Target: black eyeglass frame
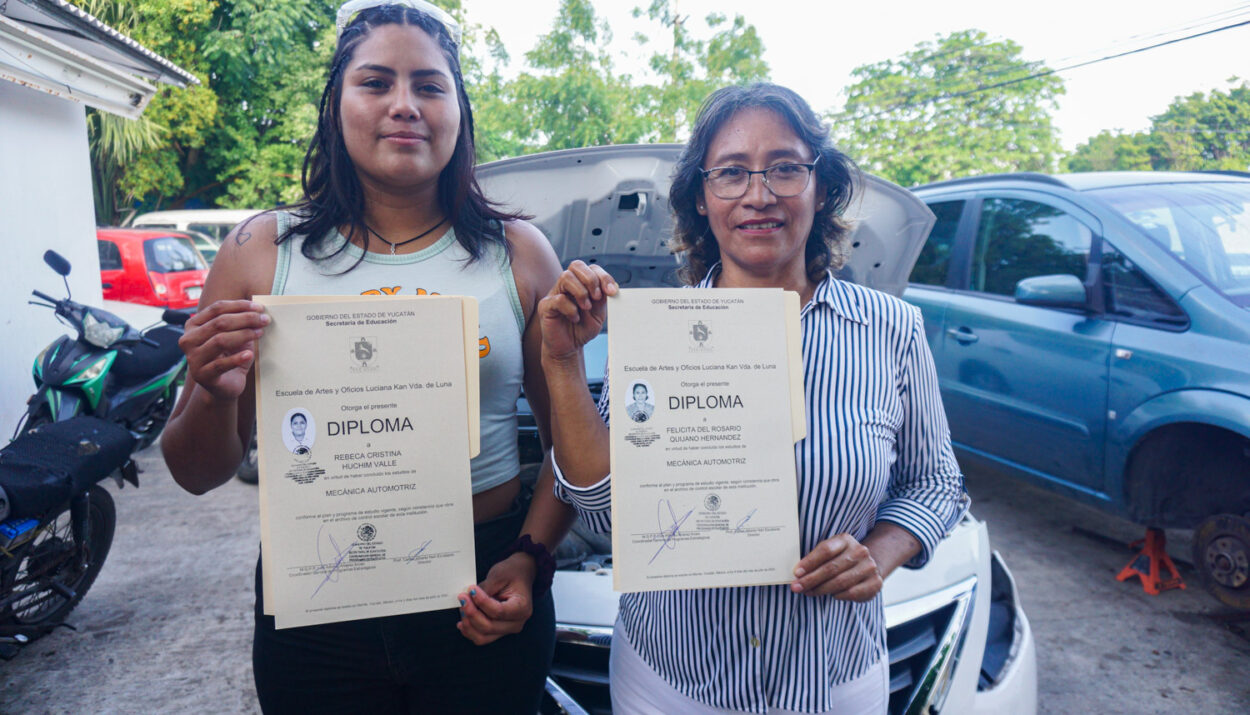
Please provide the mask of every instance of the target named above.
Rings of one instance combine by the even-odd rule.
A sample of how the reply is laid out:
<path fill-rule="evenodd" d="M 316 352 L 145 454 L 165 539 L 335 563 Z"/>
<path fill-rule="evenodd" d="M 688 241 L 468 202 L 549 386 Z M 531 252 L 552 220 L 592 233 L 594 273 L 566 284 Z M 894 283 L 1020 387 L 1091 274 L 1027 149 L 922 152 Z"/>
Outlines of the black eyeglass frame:
<path fill-rule="evenodd" d="M 809 186 L 816 167 L 822 156 L 818 153 L 811 163 L 797 162 L 784 162 L 768 167 L 763 170 L 751 170 L 740 167 L 725 166 L 698 170 L 702 176 L 704 182 L 710 185 L 709 178 L 712 172 L 732 169 L 745 172 L 747 176 L 743 186 L 742 192 L 734 196 L 722 196 L 713 191 L 713 195 L 723 200 L 734 200 L 742 197 L 750 190 L 751 178 L 754 174 L 759 174 L 765 187 L 778 198 L 788 198 L 799 195 Z M 776 192 L 769 182 L 767 172 L 786 166 L 799 166 L 807 169 L 806 183 L 796 193 L 783 195 Z"/>

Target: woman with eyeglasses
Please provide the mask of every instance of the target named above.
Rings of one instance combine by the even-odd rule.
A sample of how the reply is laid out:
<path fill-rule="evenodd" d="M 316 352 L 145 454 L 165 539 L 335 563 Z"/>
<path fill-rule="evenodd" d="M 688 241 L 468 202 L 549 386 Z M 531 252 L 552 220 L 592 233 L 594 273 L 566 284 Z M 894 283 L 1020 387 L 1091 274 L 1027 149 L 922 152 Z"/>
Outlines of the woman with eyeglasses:
<path fill-rule="evenodd" d="M 264 610 L 257 564 L 253 668 L 260 705 L 265 712 L 474 713 L 535 713 L 554 649 L 554 613 L 549 588 L 555 564 L 549 552 L 565 534 L 573 513 L 552 494 L 550 467 L 543 466 L 532 502 L 521 492 L 515 406 L 522 384 L 542 434 L 547 435 L 547 394 L 540 366 L 541 335 L 535 309 L 561 272 L 552 248 L 536 228 L 488 203 L 475 181 L 473 121 L 458 58 L 459 29 L 446 13 L 422 0 L 352 0 L 338 11 L 339 34 L 304 171 L 305 201 L 290 211 L 269 212 L 235 229 L 223 245 L 205 285 L 200 311 L 188 322 L 181 344 L 188 357 L 188 379 L 162 442 L 166 460 L 177 482 L 192 493 L 204 493 L 230 480 L 248 445 L 254 423 L 254 347 L 269 321 L 252 297 L 259 294 L 457 294 L 478 298 L 481 336 L 490 347 L 481 353 L 481 454 L 471 462 L 478 584 L 465 584 L 462 608 L 279 630 Z"/>
<path fill-rule="evenodd" d="M 802 556 L 788 585 L 622 594 L 611 654 L 613 713 L 885 713 L 889 674 L 881 589 L 885 578 L 898 566 L 919 567 L 967 508 L 963 480 L 954 456 L 920 312 L 894 297 L 838 280 L 833 273 L 844 261 L 850 228 L 842 218 L 855 190 L 856 167 L 830 143 L 828 132 L 804 100 L 790 90 L 769 83 L 723 88 L 706 99 L 674 174 L 669 201 L 675 216 L 674 250 L 682 257 L 686 284 L 702 288 L 780 287 L 800 294 L 807 437 L 795 446 Z M 611 480 L 608 455 L 608 385 L 596 412 L 581 373 L 581 347 L 598 333 L 605 320 L 605 300 L 619 288 L 603 268 L 574 262 L 541 304 L 543 363 L 552 400 L 557 491 L 597 530 L 610 531 Z"/>

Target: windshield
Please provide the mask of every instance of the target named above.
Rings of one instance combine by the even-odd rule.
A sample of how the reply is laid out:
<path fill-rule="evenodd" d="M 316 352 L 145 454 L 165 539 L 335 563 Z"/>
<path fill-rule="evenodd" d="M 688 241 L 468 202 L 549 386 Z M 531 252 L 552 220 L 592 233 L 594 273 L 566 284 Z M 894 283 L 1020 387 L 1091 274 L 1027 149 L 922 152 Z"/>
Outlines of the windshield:
<path fill-rule="evenodd" d="M 1116 208 L 1152 238 L 1214 287 L 1239 305 L 1250 306 L 1250 182 L 1213 182 L 1130 186 L 1092 191 Z"/>
<path fill-rule="evenodd" d="M 148 270 L 157 273 L 170 273 L 194 270 L 204 270 L 206 266 L 189 238 L 169 236 L 146 240 L 143 245 Z"/>

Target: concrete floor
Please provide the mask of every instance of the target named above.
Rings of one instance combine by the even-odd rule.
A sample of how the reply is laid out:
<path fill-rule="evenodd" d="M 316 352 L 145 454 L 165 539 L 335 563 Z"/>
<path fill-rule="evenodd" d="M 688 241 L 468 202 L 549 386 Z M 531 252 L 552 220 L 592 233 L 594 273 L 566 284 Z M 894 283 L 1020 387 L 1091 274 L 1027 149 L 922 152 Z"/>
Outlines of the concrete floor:
<path fill-rule="evenodd" d="M 111 490 L 117 503 L 118 525 L 113 547 L 99 579 L 70 619 L 77 632 L 63 629 L 26 648 L 15 660 L 0 663 L 0 713 L 256 713 L 250 666 L 253 573 L 259 539 L 255 488 L 234 480 L 206 497 L 192 497 L 172 483 L 155 449 L 141 454 L 141 489 Z M 1133 554 L 1124 543 L 1140 536 L 1138 528 L 1020 483 L 984 474 L 971 474 L 968 481 L 976 515 L 989 524 L 991 541 L 1015 575 L 1037 640 L 1040 713 L 1250 713 L 1250 618 L 1229 612 L 1201 590 L 1188 568 L 1181 564 L 1190 589 L 1148 597 L 1136 583 L 1116 583 L 1114 576 Z M 1185 554 L 1184 534 L 1171 536 L 1176 555 Z"/>

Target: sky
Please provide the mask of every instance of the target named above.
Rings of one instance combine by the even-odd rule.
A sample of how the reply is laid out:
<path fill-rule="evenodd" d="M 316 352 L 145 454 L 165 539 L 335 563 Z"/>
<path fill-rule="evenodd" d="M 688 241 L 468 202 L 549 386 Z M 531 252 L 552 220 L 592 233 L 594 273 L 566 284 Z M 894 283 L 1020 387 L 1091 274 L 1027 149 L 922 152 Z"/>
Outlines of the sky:
<path fill-rule="evenodd" d="M 845 2 L 834 0 L 673 0 L 679 13 L 693 18 L 689 26 L 700 29 L 707 13 L 740 14 L 759 31 L 772 80 L 798 91 L 818 111 L 841 108 L 853 68 L 898 56 L 920 43 L 957 30 L 977 28 L 997 39 L 1010 39 L 1021 45 L 1024 59 L 1045 61 L 1051 68 L 1067 64 L 1064 60 L 1098 57 L 1151 43 L 1148 37 L 1165 30 L 1177 31 L 1226 12 L 1231 22 L 1250 20 L 1250 2 L 1230 0 L 1051 0 L 1045 3 L 1027 3 L 1016 0 L 951 0 L 947 3 L 876 0 Z M 1067 90 L 1053 116 L 1064 148 L 1071 149 L 1104 129 L 1132 131 L 1149 128 L 1150 117 L 1163 112 L 1175 97 L 1216 89 L 1227 90 L 1232 76 L 1250 82 L 1250 24 L 1149 51 L 1060 73 Z M 470 21 L 497 29 L 517 67 L 538 36 L 551 29 L 559 0 L 462 0 Z M 657 28 L 632 19 L 631 8 L 648 4 L 647 0 L 595 0 L 596 10 L 612 27 L 617 70 L 639 77 L 646 72 L 644 55 L 631 38 L 637 30 Z"/>

